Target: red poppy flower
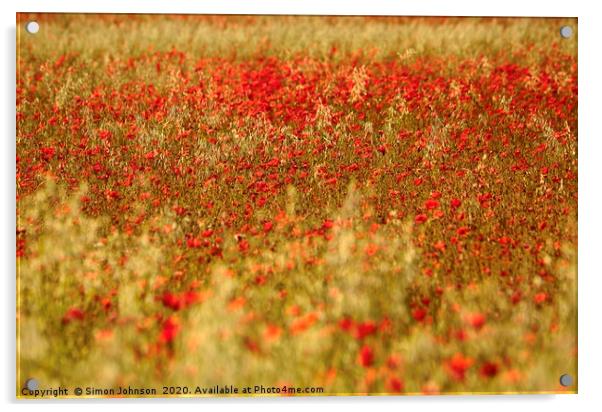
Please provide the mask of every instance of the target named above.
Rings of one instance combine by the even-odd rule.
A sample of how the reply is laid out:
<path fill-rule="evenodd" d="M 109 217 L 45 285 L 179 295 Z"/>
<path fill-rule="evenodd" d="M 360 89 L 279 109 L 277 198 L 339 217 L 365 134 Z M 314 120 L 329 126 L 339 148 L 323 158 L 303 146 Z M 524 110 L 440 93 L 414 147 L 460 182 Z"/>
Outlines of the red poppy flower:
<path fill-rule="evenodd" d="M 325 229 L 330 229 L 334 227 L 334 222 L 331 220 L 325 220 L 323 223 L 322 227 Z"/>
<path fill-rule="evenodd" d="M 446 365 L 449 372 L 453 379 L 460 381 L 464 381 L 467 372 L 474 362 L 472 358 L 464 356 L 460 353 L 456 353 L 452 358 L 447 361 Z"/>
<path fill-rule="evenodd" d="M 375 333 L 376 333 L 377 328 L 375 323 L 371 321 L 365 321 L 367 322 L 363 322 L 356 325 L 356 331 L 355 335 L 356 339 L 360 340 Z"/>
<path fill-rule="evenodd" d="M 497 375 L 499 368 L 496 362 L 486 362 L 482 364 L 482 365 L 479 372 L 481 376 L 488 378 L 491 378 Z"/>
<path fill-rule="evenodd" d="M 353 320 L 347 316 L 339 321 L 339 327 L 343 330 L 348 332 L 349 331 L 353 328 L 354 324 Z"/>
<path fill-rule="evenodd" d="M 182 299 L 178 296 L 170 292 L 165 292 L 162 297 L 161 300 L 164 306 L 176 311 L 181 309 L 182 307 Z"/>
<path fill-rule="evenodd" d="M 361 366 L 365 367 L 369 367 L 373 365 L 374 361 L 374 353 L 373 349 L 369 346 L 368 345 L 364 345 L 360 350 L 358 357 L 358 360 Z"/>
<path fill-rule="evenodd" d="M 458 228 L 456 234 L 457 232 L 458 236 L 463 236 L 467 235 L 470 231 L 471 230 L 467 227 L 463 226 L 463 227 Z"/>
<path fill-rule="evenodd" d="M 419 307 L 421 308 L 417 308 L 412 311 L 412 316 L 416 321 L 421 322 L 424 320 L 427 314 L 427 313 L 426 309 Z"/>
<path fill-rule="evenodd" d="M 459 199 L 455 198 L 451 200 L 450 204 L 453 209 L 456 209 L 460 207 L 462 202 Z"/>
<path fill-rule="evenodd" d="M 71 307 L 73 308 L 68 309 L 64 316 L 62 320 L 63 324 L 67 324 L 71 322 L 72 321 L 76 320 L 80 321 L 84 319 L 85 315 L 85 313 L 80 309 L 76 307 Z"/>
<path fill-rule="evenodd" d="M 263 223 L 263 231 L 266 233 L 270 232 L 273 227 L 273 223 L 270 221 Z"/>
<path fill-rule="evenodd" d="M 404 388 L 404 384 L 402 380 L 397 377 L 393 376 L 387 380 L 387 382 L 386 386 L 388 391 L 392 393 L 398 393 L 402 392 Z"/>
<path fill-rule="evenodd" d="M 418 214 L 417 216 L 416 214 L 415 221 L 418 225 L 419 224 L 426 222 L 428 218 L 426 214 Z"/>
<path fill-rule="evenodd" d="M 178 334 L 181 328 L 178 320 L 175 316 L 170 316 L 163 324 L 162 329 L 160 335 L 160 341 L 165 343 L 169 343 L 173 341 Z"/>
<path fill-rule="evenodd" d="M 243 252 L 247 251 L 249 248 L 249 242 L 245 239 L 243 239 L 239 241 L 238 246 L 240 251 Z"/>
<path fill-rule="evenodd" d="M 202 246 L 202 243 L 200 239 L 193 237 L 189 237 L 186 242 L 189 249 L 190 248 L 198 248 Z"/>
<path fill-rule="evenodd" d="M 547 299 L 547 294 L 544 292 L 540 292 L 534 295 L 534 301 L 536 304 L 540 304 L 544 303 Z"/>
<path fill-rule="evenodd" d="M 479 330 L 485 325 L 486 321 L 486 317 L 484 314 L 480 313 L 474 313 L 469 316 L 469 321 L 471 325 L 474 329 Z"/>
<path fill-rule="evenodd" d="M 436 208 L 439 207 L 439 201 L 438 201 L 434 199 L 428 199 L 425 203 L 424 205 L 426 209 L 431 210 Z"/>
<path fill-rule="evenodd" d="M 440 240 L 436 242 L 435 241 L 434 247 L 437 251 L 438 250 L 442 252 L 445 252 L 446 248 L 446 243 Z"/>
<path fill-rule="evenodd" d="M 42 158 L 47 161 L 51 160 L 54 157 L 56 150 L 54 147 L 43 147 L 40 149 L 42 154 Z"/>
<path fill-rule="evenodd" d="M 184 302 L 182 303 L 186 306 L 190 306 L 202 300 L 202 295 L 195 291 L 191 290 L 186 292 L 180 297 L 180 300 Z"/>

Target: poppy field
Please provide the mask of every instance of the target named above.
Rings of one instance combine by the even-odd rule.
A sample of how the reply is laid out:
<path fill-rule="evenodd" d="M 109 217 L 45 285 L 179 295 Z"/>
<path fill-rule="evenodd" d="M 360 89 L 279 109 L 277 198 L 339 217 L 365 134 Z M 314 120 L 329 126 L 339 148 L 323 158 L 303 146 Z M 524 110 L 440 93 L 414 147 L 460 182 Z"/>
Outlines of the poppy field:
<path fill-rule="evenodd" d="M 576 393 L 577 385 L 577 40 L 559 36 L 561 25 L 576 27 L 576 19 L 475 18 L 18 14 L 17 19 L 16 185 L 17 201 L 17 396 L 26 379 L 34 377 L 45 387 L 158 389 L 158 395 L 197 396 L 196 387 L 262 387 L 254 396 L 291 395 L 281 388 L 298 387 L 297 396 L 348 394 Z M 40 32 L 29 35 L 23 25 L 32 18 L 40 23 Z M 560 375 L 572 374 L 572 386 L 559 385 Z"/>

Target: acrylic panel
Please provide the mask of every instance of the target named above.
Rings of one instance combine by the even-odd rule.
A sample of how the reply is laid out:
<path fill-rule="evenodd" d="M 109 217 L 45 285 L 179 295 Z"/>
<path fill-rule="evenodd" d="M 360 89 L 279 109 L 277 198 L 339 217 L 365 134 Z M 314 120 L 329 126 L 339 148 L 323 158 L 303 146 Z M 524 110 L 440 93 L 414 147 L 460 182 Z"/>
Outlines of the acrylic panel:
<path fill-rule="evenodd" d="M 557 393 L 577 393 L 577 18 L 290 16 L 71 14 L 22 13 L 17 15 L 16 187 L 17 201 L 17 396 L 21 398 L 390 395 Z"/>

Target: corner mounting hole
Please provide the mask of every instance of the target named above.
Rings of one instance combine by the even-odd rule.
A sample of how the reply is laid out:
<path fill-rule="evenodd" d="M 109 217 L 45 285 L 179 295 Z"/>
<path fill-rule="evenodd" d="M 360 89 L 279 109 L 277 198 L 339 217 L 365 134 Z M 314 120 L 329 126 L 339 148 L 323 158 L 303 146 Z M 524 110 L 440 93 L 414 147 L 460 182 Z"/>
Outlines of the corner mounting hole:
<path fill-rule="evenodd" d="M 38 380 L 34 378 L 31 378 L 26 381 L 25 386 L 28 390 L 33 391 L 37 390 L 39 386 L 39 384 Z"/>
<path fill-rule="evenodd" d="M 573 30 L 571 26 L 564 26 L 560 28 L 560 34 L 562 38 L 567 39 L 573 36 Z"/>
<path fill-rule="evenodd" d="M 564 374 L 560 376 L 560 384 L 565 387 L 571 386 L 573 383 L 573 379 L 571 375 L 567 374 Z"/>
<path fill-rule="evenodd" d="M 27 32 L 31 34 L 35 34 L 39 31 L 40 27 L 38 22 L 34 21 L 31 21 L 27 23 L 25 27 Z"/>

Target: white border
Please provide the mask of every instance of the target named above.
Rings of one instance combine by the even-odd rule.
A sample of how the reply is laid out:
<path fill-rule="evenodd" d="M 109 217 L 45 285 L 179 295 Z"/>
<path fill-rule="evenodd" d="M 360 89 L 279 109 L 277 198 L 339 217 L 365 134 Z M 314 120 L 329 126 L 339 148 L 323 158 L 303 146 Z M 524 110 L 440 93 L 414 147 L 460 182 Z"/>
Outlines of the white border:
<path fill-rule="evenodd" d="M 131 12 L 156 13 L 202 13 L 255 14 L 348 14 L 363 15 L 367 14 L 382 15 L 440 15 L 479 16 L 494 15 L 519 16 L 576 17 L 582 2 L 570 1 L 548 1 L 544 2 L 513 0 L 507 0 L 499 2 L 489 2 L 437 0 L 400 1 L 388 0 L 265 0 L 261 1 L 253 0 L 196 1 L 192 0 L 147 1 L 143 2 L 118 0 L 90 1 L 61 1 L 49 2 L 22 0 L 19 5 L 19 11 L 76 12 L 98 12 L 127 13 Z"/>
<path fill-rule="evenodd" d="M 374 407 L 398 410 L 402 409 L 482 411 L 545 408 L 546 412 L 571 409 L 586 410 L 602 406 L 602 389 L 597 388 L 602 379 L 600 316 L 602 312 L 602 272 L 599 259 L 602 240 L 600 189 L 601 184 L 602 94 L 602 68 L 599 48 L 602 38 L 602 21 L 594 0 L 539 1 L 509 0 L 500 1 L 438 0 L 395 1 L 391 0 L 266 0 L 209 1 L 195 0 L 138 0 L 42 1 L 22 0 L 14 5 L 2 0 L 2 36 L 0 113 L 3 133 L 0 152 L 2 156 L 0 187 L 3 196 L 1 220 L 1 250 L 4 255 L 1 287 L 2 329 L 1 350 L 3 370 L 0 374 L 1 400 L 9 407 L 30 408 L 37 407 L 53 410 L 75 407 L 123 409 L 135 407 L 161 411 L 176 406 L 199 410 L 211 408 L 291 409 L 296 410 L 336 408 L 358 410 Z M 73 401 L 51 402 L 16 402 L 14 398 L 15 332 L 14 314 L 15 210 L 14 168 L 15 162 L 15 15 L 17 11 L 74 12 L 250 14 L 421 15 L 579 17 L 579 324 L 579 395 L 462 396 L 382 398 L 236 399 L 166 400 L 148 400 L 143 405 L 134 400 L 119 401 L 101 400 L 82 403 Z"/>

